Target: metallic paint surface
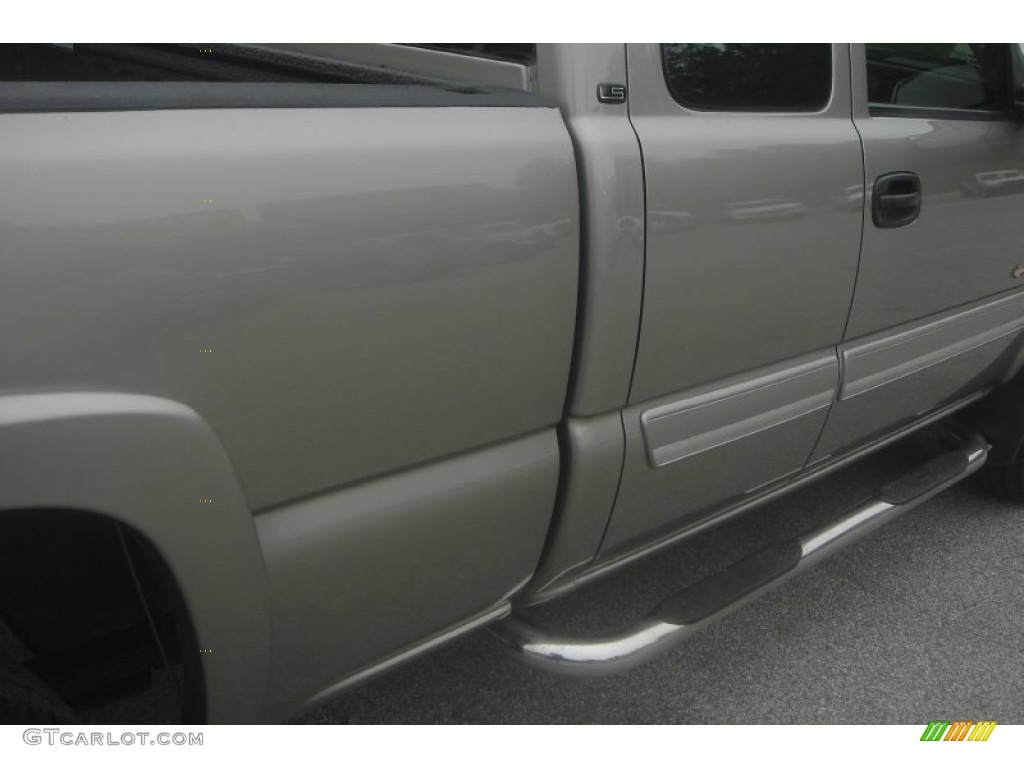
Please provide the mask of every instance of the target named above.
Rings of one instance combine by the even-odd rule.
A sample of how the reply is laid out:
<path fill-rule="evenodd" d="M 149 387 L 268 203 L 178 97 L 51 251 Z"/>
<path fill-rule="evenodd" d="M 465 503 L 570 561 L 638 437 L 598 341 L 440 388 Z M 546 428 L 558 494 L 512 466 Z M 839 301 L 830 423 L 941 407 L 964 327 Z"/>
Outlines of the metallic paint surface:
<path fill-rule="evenodd" d="M 274 648 L 269 710 L 283 717 L 328 689 L 341 691 L 345 679 L 432 636 L 507 601 L 533 572 L 540 556 L 553 505 L 559 469 L 558 448 L 554 429 L 297 503 L 254 518 L 266 565 L 274 624 Z"/>
<path fill-rule="evenodd" d="M 923 197 L 919 219 L 911 225 L 894 229 L 879 229 L 866 222 L 858 283 L 846 338 L 853 339 L 1019 287 L 1011 272 L 1024 261 L 1024 187 L 985 190 L 976 175 L 999 170 L 1024 170 L 1024 123 L 1010 119 L 964 120 L 903 117 L 871 117 L 868 113 L 866 87 L 863 76 L 856 77 L 853 103 L 856 126 L 863 140 L 869 199 L 872 180 L 889 171 L 909 171 L 920 175 Z M 865 65 L 863 44 L 851 46 L 854 70 L 861 73 Z"/>
<path fill-rule="evenodd" d="M 643 544 L 643 540 L 662 538 L 670 529 L 694 526 L 751 493 L 786 476 L 798 473 L 803 467 L 824 424 L 831 399 L 815 409 L 789 419 L 749 420 L 756 403 L 772 410 L 800 404 L 812 397 L 836 390 L 839 367 L 834 356 L 820 352 L 629 407 L 623 413 L 626 432 L 626 460 L 617 500 L 595 567 Z M 688 402 L 702 402 L 706 406 L 698 412 L 701 434 L 690 434 L 687 429 L 694 424 L 683 410 L 683 423 L 672 425 L 679 433 L 667 429 L 650 437 L 645 435 L 644 413 L 671 411 Z M 709 434 L 728 435 L 730 440 L 706 443 L 701 450 L 667 464 L 652 463 L 649 439 L 666 440 L 666 447 L 673 448 L 676 435 L 684 442 L 703 439 Z M 767 381 L 775 382 L 775 387 L 757 386 Z M 733 408 L 737 398 L 742 404 Z"/>
<path fill-rule="evenodd" d="M 530 584 L 524 594 L 517 596 L 517 602 L 528 603 L 535 597 L 544 593 L 551 584 L 563 581 L 586 568 L 596 555 L 607 526 L 618 489 L 623 466 L 625 444 L 621 414 L 617 412 L 584 419 L 575 418 L 567 420 L 561 428 L 559 446 L 563 458 L 560 491 L 543 556 Z"/>
<path fill-rule="evenodd" d="M 503 618 L 511 611 L 508 603 L 502 603 L 454 626 L 441 631 L 427 638 L 421 638 L 403 650 L 361 669 L 354 674 L 347 676 L 333 685 L 319 692 L 302 704 L 301 709 L 306 710 L 321 706 L 345 692 L 433 650 L 438 647 L 455 639 Z"/>
<path fill-rule="evenodd" d="M 231 455 L 252 509 L 261 508 L 555 425 L 564 405 L 575 323 L 579 227 L 574 161 L 569 137 L 555 108 L 238 110 L 0 115 L 0 306 L 1 391 L 72 387 L 137 392 L 183 402 L 208 421 Z"/>
<path fill-rule="evenodd" d="M 541 45 L 537 48 L 540 93 L 558 100 L 576 151 L 582 217 L 579 320 L 567 412 L 574 416 L 593 416 L 621 407 L 627 402 L 639 330 L 644 274 L 644 198 L 642 158 L 636 135 L 628 119 L 627 104 L 602 104 L 595 99 L 599 82 L 627 83 L 625 48 L 622 44 L 578 45 Z"/>
<path fill-rule="evenodd" d="M 1014 288 L 1024 224 L 1017 194 L 978 195 L 976 174 L 1023 159 L 1019 124 L 867 117 L 860 48 L 853 47 L 853 105 L 872 173 L 918 166 L 926 187 L 923 217 L 905 230 L 867 231 L 856 299 L 853 295 L 864 195 L 859 143 L 850 121 L 850 61 L 844 46 L 835 46 L 834 100 L 818 115 L 720 115 L 688 112 L 669 98 L 655 46 L 619 45 L 538 47 L 540 92 L 559 99 L 569 131 L 556 110 L 515 108 L 238 110 L 0 115 L 0 510 L 52 506 L 98 510 L 139 530 L 162 552 L 182 587 L 202 644 L 226 650 L 203 657 L 212 721 L 280 719 L 469 627 L 502 614 L 513 597 L 543 600 L 666 543 L 725 519 L 977 396 L 1020 365 L 1018 295 L 990 308 L 971 303 Z M 629 82 L 629 110 L 647 162 L 622 105 L 599 105 L 593 93 L 599 80 Z M 662 631 L 647 626 L 643 643 L 619 637 L 612 655 L 625 657 L 661 642 Z M 848 537 L 837 530 L 809 540 L 808 560 Z M 886 510 L 862 511 L 849 530 L 880 522 Z M 825 394 L 843 388 L 827 422 Z M 551 517 L 562 458 L 560 508 Z"/>
<path fill-rule="evenodd" d="M 856 277 L 861 229 L 861 205 L 846 205 L 844 190 L 863 186 L 861 147 L 850 118 L 848 53 L 845 46 L 834 46 L 833 96 L 828 108 L 818 114 L 723 113 L 689 111 L 675 102 L 666 87 L 658 45 L 629 45 L 630 115 L 643 149 L 647 199 L 647 255 L 642 329 L 630 402 L 634 404 L 837 344 L 842 338 Z"/>

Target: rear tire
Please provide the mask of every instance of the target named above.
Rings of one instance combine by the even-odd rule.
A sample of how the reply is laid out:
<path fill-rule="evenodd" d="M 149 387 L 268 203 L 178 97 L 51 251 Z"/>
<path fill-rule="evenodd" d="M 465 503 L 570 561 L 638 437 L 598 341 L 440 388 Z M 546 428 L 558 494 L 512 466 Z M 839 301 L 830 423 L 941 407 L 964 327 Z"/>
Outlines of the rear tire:
<path fill-rule="evenodd" d="M 986 464 L 978 473 L 979 481 L 984 489 L 998 498 L 1016 503 L 1024 503 L 1024 456 L 1019 452 L 1010 463 L 1002 464 Z"/>
<path fill-rule="evenodd" d="M 43 682 L 19 664 L 0 657 L 0 724 L 21 724 L 72 725 L 81 723 L 74 712 Z"/>

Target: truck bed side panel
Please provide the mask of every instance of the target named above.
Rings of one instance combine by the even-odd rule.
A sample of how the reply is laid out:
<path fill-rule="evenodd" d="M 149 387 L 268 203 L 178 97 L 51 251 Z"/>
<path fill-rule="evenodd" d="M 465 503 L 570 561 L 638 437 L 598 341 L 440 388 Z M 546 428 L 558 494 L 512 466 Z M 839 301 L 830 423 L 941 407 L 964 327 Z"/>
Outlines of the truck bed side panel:
<path fill-rule="evenodd" d="M 20 114 L 0 115 L 0 344 L 4 358 L 0 387 L 9 390 L 70 387 L 156 395 L 189 405 L 214 427 L 236 466 L 251 507 L 257 510 L 555 425 L 564 405 L 574 328 L 579 232 L 574 160 L 567 132 L 555 108 L 448 108 L 239 109 Z"/>

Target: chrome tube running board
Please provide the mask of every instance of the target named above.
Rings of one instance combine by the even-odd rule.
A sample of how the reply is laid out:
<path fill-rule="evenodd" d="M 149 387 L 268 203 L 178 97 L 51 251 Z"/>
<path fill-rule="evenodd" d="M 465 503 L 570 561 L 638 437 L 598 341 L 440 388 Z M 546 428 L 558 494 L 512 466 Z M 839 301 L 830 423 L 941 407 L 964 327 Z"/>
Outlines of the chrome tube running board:
<path fill-rule="evenodd" d="M 941 455 L 895 481 L 882 486 L 870 498 L 846 510 L 831 522 L 792 540 L 767 547 L 663 600 L 649 616 L 623 631 L 597 637 L 582 637 L 560 634 L 538 626 L 515 613 L 488 628 L 514 656 L 532 666 L 554 672 L 579 676 L 601 676 L 628 670 L 648 660 L 800 573 L 980 469 L 987 457 L 990 446 L 978 436 L 967 439 L 961 447 Z"/>

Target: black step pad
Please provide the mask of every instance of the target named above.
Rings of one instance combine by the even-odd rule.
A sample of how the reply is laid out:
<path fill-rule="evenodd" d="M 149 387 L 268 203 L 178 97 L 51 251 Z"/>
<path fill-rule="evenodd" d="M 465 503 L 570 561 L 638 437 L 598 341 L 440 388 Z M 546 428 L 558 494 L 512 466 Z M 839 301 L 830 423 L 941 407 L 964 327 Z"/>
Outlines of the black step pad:
<path fill-rule="evenodd" d="M 669 624 L 684 625 L 691 624 L 707 617 L 794 567 L 800 560 L 802 551 L 798 542 L 794 540 L 767 547 L 688 587 L 662 601 L 655 610 L 655 615 L 659 620 Z"/>
<path fill-rule="evenodd" d="M 876 494 L 876 498 L 884 502 L 897 505 L 904 504 L 952 479 L 957 477 L 966 471 L 969 461 L 966 451 L 959 451 L 944 454 L 933 459 L 919 468 L 881 487 Z"/>

